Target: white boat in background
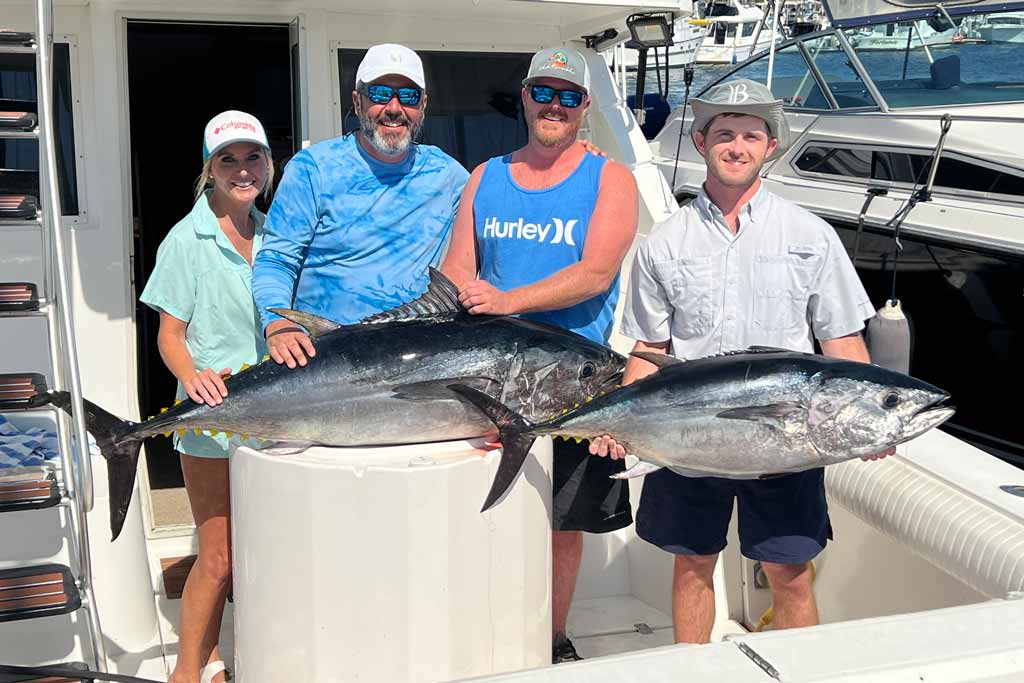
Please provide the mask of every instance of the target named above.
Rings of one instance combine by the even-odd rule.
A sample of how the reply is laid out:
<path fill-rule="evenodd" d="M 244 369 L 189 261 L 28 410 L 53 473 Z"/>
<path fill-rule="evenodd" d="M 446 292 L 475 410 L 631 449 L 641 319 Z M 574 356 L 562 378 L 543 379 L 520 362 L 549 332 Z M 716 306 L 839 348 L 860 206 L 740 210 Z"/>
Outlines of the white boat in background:
<path fill-rule="evenodd" d="M 588 537 L 568 630 L 585 662 L 549 667 L 550 592 L 549 457 L 543 441 L 511 496 L 483 517 L 477 512 L 495 460 L 468 444 L 336 452 L 332 448 L 251 461 L 234 481 L 236 520 L 236 604 L 227 607 L 220 640 L 242 683 L 385 681 L 389 683 L 434 683 L 476 676 L 476 680 L 630 682 L 1019 681 L 1024 665 L 1024 471 L 991 454 L 1022 451 L 1021 421 L 1010 393 L 1022 385 L 1020 301 L 1024 270 L 1021 112 L 1004 99 L 1024 96 L 1024 80 L 1007 73 L 991 86 L 913 53 L 911 84 L 872 77 L 841 35 L 818 33 L 779 47 L 775 86 L 785 96 L 798 139 L 791 153 L 765 171 L 769 186 L 834 220 L 846 238 L 870 187 L 888 191 L 868 211 L 859 271 L 876 297 L 894 244 L 885 223 L 914 190 L 912 179 L 933 145 L 944 101 L 989 95 L 958 109 L 932 202 L 921 202 L 905 221 L 900 278 L 920 310 L 913 363 L 923 377 L 953 392 L 959 421 L 900 447 L 898 456 L 874 463 L 852 462 L 828 470 L 827 487 L 836 539 L 816 562 L 821 627 L 773 632 L 762 570 L 740 554 L 734 528 L 716 571 L 716 618 L 711 645 L 672 648 L 671 556 L 639 539 L 632 528 Z M 348 104 L 356 66 L 368 45 L 398 41 L 421 52 L 432 91 L 422 141 L 440 146 L 469 168 L 524 143 L 524 124 L 516 108 L 531 55 L 542 46 L 570 45 L 583 51 L 591 66 L 593 102 L 579 134 L 631 169 L 640 192 L 638 244 L 678 206 L 668 182 L 685 112 L 650 146 L 613 77 L 598 51 L 625 39 L 627 16 L 646 11 L 690 17 L 687 0 L 376 0 L 222 0 L 96 0 L 57 4 L 53 29 L 57 211 L 35 213 L 47 173 L 38 172 L 35 50 L 23 41 L 0 55 L 0 110 L 26 113 L 0 119 L 0 284 L 46 282 L 50 277 L 40 222 L 68 240 L 69 286 L 61 305 L 73 317 L 84 396 L 120 416 L 152 415 L 173 399 L 173 387 L 155 349 L 155 320 L 136 304 L 162 237 L 191 206 L 190 182 L 199 167 L 198 135 L 211 115 L 228 107 L 248 110 L 264 121 L 279 170 L 297 149 L 351 131 Z M 197 540 L 167 443 L 150 441 L 122 535 L 109 542 L 106 461 L 61 450 L 67 465 L 48 462 L 44 480 L 15 467 L 0 471 L 0 664 L 79 663 L 164 682 L 177 658 L 181 589 Z M 0 392 L 31 392 L 55 374 L 44 319 L 31 310 L 1 310 Z M 16 32 L 37 32 L 35 15 L 47 1 L 6 0 L 3 24 Z M 704 173 L 685 136 L 677 193 L 699 189 Z M 18 428 L 57 424 L 54 410 L 3 411 Z M 212 74 L 238 58 L 227 90 Z M 294 480 L 255 473 L 287 462 Z M 26 480 L 48 506 L 23 505 Z M 813 62 L 801 72 L 785 72 L 795 56 Z M 0 674 L 0 682 L 59 679 Z M 74 600 L 88 584 L 95 594 L 86 606 Z M 753 75 L 766 64 L 756 57 L 740 75 Z M 614 347 L 628 351 L 632 340 L 615 336 Z"/>
<path fill-rule="evenodd" d="M 1007 12 L 1005 13 L 987 15 L 977 28 L 977 34 L 979 38 L 987 42 L 998 43 L 1024 43 L 1024 12 Z"/>
<path fill-rule="evenodd" d="M 764 11 L 757 6 L 746 4 L 740 0 L 728 0 L 728 2 L 712 2 L 705 6 L 701 18 L 692 21 L 706 25 L 706 34 L 697 51 L 696 60 L 697 64 L 733 64 L 743 62 L 753 54 L 767 49 L 771 45 L 773 33 L 769 25 L 771 21 L 765 21 Z M 780 31 L 776 39 L 783 38 Z"/>

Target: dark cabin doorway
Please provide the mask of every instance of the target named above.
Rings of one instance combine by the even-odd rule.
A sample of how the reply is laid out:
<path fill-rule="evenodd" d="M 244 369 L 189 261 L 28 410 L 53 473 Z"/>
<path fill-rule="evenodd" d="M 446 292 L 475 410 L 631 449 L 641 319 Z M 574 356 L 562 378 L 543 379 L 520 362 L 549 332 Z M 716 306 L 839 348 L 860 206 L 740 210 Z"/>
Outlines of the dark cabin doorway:
<path fill-rule="evenodd" d="M 262 121 L 271 144 L 277 180 L 294 151 L 292 71 L 288 25 L 223 24 L 132 21 L 127 25 L 127 45 L 132 179 L 135 295 L 141 294 L 154 265 L 158 248 L 169 230 L 192 209 L 194 186 L 202 165 L 202 136 L 207 121 L 222 110 L 234 109 L 251 113 Z M 148 416 L 173 403 L 177 383 L 161 361 L 157 346 L 159 315 L 138 301 L 136 307 L 139 394 L 141 415 Z M 146 445 L 149 480 L 153 490 L 182 488 L 183 484 L 180 467 L 170 439 L 152 439 Z M 163 519 L 154 506 L 154 522 L 157 526 L 191 521 L 187 519 Z"/>

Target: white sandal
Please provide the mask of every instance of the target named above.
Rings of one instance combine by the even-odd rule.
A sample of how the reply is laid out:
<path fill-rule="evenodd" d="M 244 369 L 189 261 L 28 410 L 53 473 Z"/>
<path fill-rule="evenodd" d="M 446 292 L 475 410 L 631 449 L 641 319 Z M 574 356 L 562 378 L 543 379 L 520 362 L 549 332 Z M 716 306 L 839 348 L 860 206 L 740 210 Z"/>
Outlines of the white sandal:
<path fill-rule="evenodd" d="M 213 678 L 222 672 L 226 673 L 225 680 L 231 680 L 230 672 L 227 672 L 227 667 L 223 661 L 218 660 L 207 664 L 200 672 L 200 683 L 213 683 Z"/>

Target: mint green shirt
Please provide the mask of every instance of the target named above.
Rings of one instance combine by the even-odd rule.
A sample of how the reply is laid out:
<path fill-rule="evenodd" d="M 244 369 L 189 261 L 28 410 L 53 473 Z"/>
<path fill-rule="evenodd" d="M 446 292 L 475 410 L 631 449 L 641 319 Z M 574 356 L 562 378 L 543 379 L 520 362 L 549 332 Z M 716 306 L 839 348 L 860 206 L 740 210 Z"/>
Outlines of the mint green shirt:
<path fill-rule="evenodd" d="M 267 351 L 260 322 L 253 299 L 251 266 L 236 250 L 222 230 L 208 203 L 209 190 L 195 204 L 191 212 L 173 227 L 159 247 L 155 267 L 140 298 L 143 303 L 160 312 L 164 312 L 186 323 L 186 344 L 197 369 L 211 368 L 218 371 L 226 367 L 237 373 L 244 364 L 256 365 Z M 174 447 L 182 453 L 203 457 L 228 457 L 228 438 L 223 434 L 213 435 L 188 432 L 184 437 L 174 436 Z M 253 242 L 253 255 L 258 251 L 262 243 L 265 216 L 253 207 L 251 214 L 256 227 Z M 189 400 L 183 385 L 178 382 L 177 400 Z"/>

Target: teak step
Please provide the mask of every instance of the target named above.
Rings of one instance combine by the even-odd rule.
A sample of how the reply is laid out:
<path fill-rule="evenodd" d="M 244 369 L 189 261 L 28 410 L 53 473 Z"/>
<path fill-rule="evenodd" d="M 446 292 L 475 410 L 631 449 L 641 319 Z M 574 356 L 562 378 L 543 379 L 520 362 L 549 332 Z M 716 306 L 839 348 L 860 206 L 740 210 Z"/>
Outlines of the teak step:
<path fill-rule="evenodd" d="M 30 46 L 34 44 L 34 34 L 27 32 L 20 32 L 8 30 L 0 30 L 0 46 Z"/>
<path fill-rule="evenodd" d="M 35 129 L 38 121 L 36 113 L 21 111 L 6 111 L 0 110 L 0 129 L 28 131 Z"/>
<path fill-rule="evenodd" d="M 5 673 L 0 670 L 0 683 L 95 683 L 95 679 L 64 675 L 44 675 L 36 673 Z M 47 666 L 33 667 L 4 667 L 8 669 L 16 671 L 20 669 L 25 670 L 37 669 L 42 670 L 51 669 L 55 670 L 88 672 L 89 668 L 85 663 L 62 663 Z"/>
<path fill-rule="evenodd" d="M 19 194 L 5 193 L 0 190 L 0 218 L 5 219 L 19 219 L 30 220 L 36 218 L 39 207 L 39 202 L 37 196 L 26 194 Z"/>
<path fill-rule="evenodd" d="M 21 410 L 36 407 L 45 403 L 44 395 L 48 392 L 45 377 L 38 373 L 16 373 L 14 374 L 0 374 L 0 410 Z"/>
<path fill-rule="evenodd" d="M 46 564 L 4 570 L 0 570 L 0 622 L 23 620 L 70 613 L 81 607 L 81 598 L 70 569 L 66 566 L 55 564 Z"/>
<path fill-rule="evenodd" d="M 17 311 L 34 311 L 39 310 L 40 303 L 36 285 L 32 283 L 20 282 L 6 283 L 0 282 L 0 312 Z"/>
<path fill-rule="evenodd" d="M 0 469 L 0 512 L 42 509 L 52 507 L 60 503 L 62 494 L 53 468 L 48 466 L 32 466 Z"/>

